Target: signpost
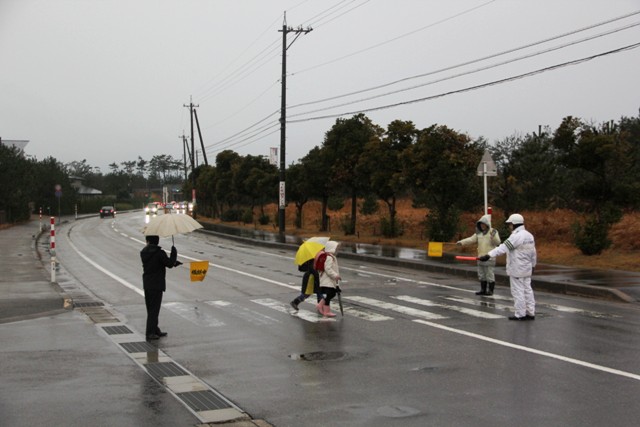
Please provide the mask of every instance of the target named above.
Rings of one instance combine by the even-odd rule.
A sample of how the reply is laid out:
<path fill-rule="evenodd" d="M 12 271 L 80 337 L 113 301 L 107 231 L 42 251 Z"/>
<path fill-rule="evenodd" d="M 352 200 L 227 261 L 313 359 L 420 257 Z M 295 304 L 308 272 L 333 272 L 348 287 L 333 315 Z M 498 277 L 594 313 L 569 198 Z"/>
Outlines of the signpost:
<path fill-rule="evenodd" d="M 484 214 L 487 215 L 488 213 L 488 201 L 487 178 L 489 176 L 497 176 L 497 169 L 496 165 L 491 156 L 488 150 L 485 150 L 484 154 L 479 165 L 477 169 L 477 175 L 483 177 L 484 189 Z"/>

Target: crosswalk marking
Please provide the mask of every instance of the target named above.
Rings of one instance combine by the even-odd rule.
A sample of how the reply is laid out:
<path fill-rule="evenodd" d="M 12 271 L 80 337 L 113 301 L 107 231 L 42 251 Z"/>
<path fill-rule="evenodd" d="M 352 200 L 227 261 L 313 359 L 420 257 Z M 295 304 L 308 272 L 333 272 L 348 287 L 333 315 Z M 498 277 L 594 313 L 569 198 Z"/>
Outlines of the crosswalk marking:
<path fill-rule="evenodd" d="M 277 300 L 269 298 L 265 298 L 261 299 L 250 300 L 253 302 L 286 314 L 293 315 L 302 319 L 313 323 L 324 322 L 336 322 L 335 318 L 325 318 L 318 315 L 317 313 L 305 310 L 299 310 L 296 312 L 290 308 L 287 304 Z"/>
<path fill-rule="evenodd" d="M 197 309 L 193 304 L 189 304 L 178 302 L 170 302 L 162 304 L 162 305 L 174 313 L 187 320 L 199 326 L 216 327 L 225 326 L 224 322 L 221 321 L 207 313 Z"/>
<path fill-rule="evenodd" d="M 596 318 L 606 318 L 621 317 L 616 315 L 587 310 L 580 309 L 572 307 L 554 304 L 550 304 L 537 302 L 536 307 L 545 307 L 560 312 L 576 314 Z M 466 298 L 451 296 L 444 298 L 449 300 L 466 304 L 489 307 L 509 311 L 513 309 L 512 305 L 499 304 L 487 299 L 477 300 Z M 511 302 L 512 298 L 494 295 L 494 299 Z"/>
<path fill-rule="evenodd" d="M 426 311 L 391 303 L 389 303 L 378 300 L 365 297 L 353 296 L 343 296 L 343 299 L 370 305 L 412 316 L 433 320 L 446 319 L 447 317 Z"/>
<path fill-rule="evenodd" d="M 403 301 L 409 302 L 430 307 L 437 307 L 459 312 L 465 314 L 472 316 L 477 317 L 488 319 L 503 319 L 504 316 L 472 309 L 446 304 L 437 303 L 430 300 L 427 300 L 405 295 L 401 295 L 399 296 L 392 296 L 391 298 L 397 299 Z"/>
<path fill-rule="evenodd" d="M 380 321 L 393 320 L 393 318 L 388 316 L 376 313 L 369 311 L 360 310 L 350 306 L 344 306 L 344 310 L 345 314 L 358 318 L 369 321 Z M 333 311 L 337 312 L 340 308 L 337 308 L 337 303 L 331 306 Z M 314 305 L 316 303 L 309 300 L 305 301 Z"/>
<path fill-rule="evenodd" d="M 254 324 L 261 325 L 280 323 L 280 320 L 255 311 L 245 307 L 225 301 L 219 300 L 213 301 L 204 301 L 205 304 L 225 310 L 235 316 Z"/>
<path fill-rule="evenodd" d="M 487 307 L 500 310 L 511 311 L 513 307 L 509 305 L 500 304 L 489 300 L 483 299 L 472 299 L 463 297 L 447 296 L 445 299 L 452 301 L 459 302 L 465 304 L 473 305 L 483 307 Z"/>

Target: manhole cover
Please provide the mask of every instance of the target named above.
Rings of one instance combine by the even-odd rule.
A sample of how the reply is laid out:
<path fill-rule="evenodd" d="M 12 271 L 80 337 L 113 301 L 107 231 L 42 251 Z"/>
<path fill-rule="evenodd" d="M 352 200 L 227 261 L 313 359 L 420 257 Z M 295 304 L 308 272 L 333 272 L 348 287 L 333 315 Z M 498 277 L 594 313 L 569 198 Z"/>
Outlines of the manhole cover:
<path fill-rule="evenodd" d="M 337 360 L 342 359 L 347 355 L 342 352 L 326 352 L 320 351 L 316 352 L 303 353 L 299 354 L 295 353 L 288 356 L 293 360 L 314 361 Z"/>

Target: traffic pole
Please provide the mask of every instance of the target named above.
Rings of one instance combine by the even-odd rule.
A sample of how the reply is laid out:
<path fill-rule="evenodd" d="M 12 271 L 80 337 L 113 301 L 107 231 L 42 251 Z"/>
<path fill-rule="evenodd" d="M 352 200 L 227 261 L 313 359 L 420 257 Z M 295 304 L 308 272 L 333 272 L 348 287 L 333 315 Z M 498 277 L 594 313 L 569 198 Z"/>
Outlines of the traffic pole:
<path fill-rule="evenodd" d="M 51 228 L 50 235 L 50 242 L 51 264 L 51 282 L 54 283 L 56 282 L 56 266 L 55 243 L 55 217 L 52 216 L 50 219 Z"/>

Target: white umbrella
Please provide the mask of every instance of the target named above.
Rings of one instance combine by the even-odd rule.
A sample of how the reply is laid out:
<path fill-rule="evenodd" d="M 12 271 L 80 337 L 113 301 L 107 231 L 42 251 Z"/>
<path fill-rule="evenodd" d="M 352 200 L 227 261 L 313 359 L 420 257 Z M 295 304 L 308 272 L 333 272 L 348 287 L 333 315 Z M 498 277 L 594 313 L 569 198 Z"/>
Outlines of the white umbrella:
<path fill-rule="evenodd" d="M 152 218 L 144 230 L 144 236 L 155 235 L 162 237 L 167 237 L 171 236 L 173 241 L 173 236 L 177 234 L 186 234 L 203 227 L 201 224 L 188 215 L 166 214 Z"/>

